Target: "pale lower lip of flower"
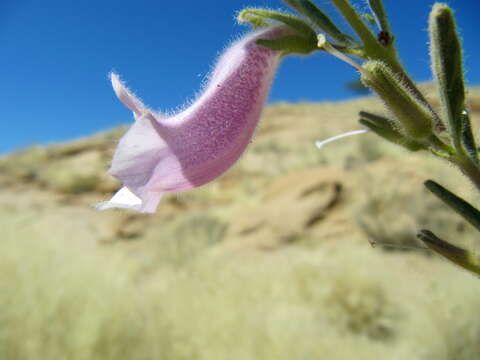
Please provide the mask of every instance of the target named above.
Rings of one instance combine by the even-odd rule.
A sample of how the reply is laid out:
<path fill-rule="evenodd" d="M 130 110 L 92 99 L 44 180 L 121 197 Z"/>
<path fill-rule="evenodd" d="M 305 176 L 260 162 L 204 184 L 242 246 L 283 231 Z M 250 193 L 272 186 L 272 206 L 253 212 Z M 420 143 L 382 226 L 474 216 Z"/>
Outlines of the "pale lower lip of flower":
<path fill-rule="evenodd" d="M 126 187 L 122 187 L 109 201 L 100 203 L 96 205 L 96 210 L 106 210 L 112 208 L 126 208 L 140 211 L 142 204 L 142 200 L 134 194 Z"/>
<path fill-rule="evenodd" d="M 274 39 L 293 32 L 284 26 L 274 26 L 248 35 L 230 46 L 220 58 L 205 88 L 198 98 L 187 108 L 174 116 L 165 117 L 150 110 L 125 87 L 116 75 L 112 74 L 111 79 L 116 95 L 134 114 L 135 122 L 119 142 L 109 172 L 125 185 L 110 201 L 100 204 L 97 208 L 101 210 L 117 207 L 130 209 L 142 212 L 154 212 L 163 194 L 167 192 L 178 192 L 188 190 L 210 182 L 228 170 L 240 157 L 249 143 L 257 124 L 277 66 L 281 57 L 281 53 L 256 44 L 257 39 Z"/>
<path fill-rule="evenodd" d="M 314 143 L 319 149 L 321 148 L 328 143 L 332 142 L 345 137 L 361 134 L 369 132 L 369 130 L 363 129 L 359 130 L 355 130 L 344 133 L 328 138 L 324 140 L 318 140 Z"/>

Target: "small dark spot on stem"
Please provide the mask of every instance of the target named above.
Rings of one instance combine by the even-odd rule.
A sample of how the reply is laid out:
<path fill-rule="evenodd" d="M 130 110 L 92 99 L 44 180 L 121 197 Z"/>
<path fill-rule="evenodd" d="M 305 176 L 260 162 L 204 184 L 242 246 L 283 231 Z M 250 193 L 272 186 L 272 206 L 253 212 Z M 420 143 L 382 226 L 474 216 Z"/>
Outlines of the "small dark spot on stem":
<path fill-rule="evenodd" d="M 383 30 L 378 33 L 377 40 L 385 47 L 391 44 L 393 38 L 389 32 Z"/>

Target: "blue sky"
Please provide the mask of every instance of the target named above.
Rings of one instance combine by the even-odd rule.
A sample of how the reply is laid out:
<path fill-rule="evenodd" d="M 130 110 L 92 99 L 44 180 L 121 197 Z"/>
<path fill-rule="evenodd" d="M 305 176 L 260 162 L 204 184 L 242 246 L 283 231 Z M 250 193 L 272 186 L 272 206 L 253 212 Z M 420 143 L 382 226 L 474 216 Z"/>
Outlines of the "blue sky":
<path fill-rule="evenodd" d="M 186 1 L 144 0 L 129 1 L 117 0 L 0 0 L 0 154 L 31 145 L 62 141 L 87 135 L 131 122 L 131 113 L 116 100 L 107 77 L 109 72 L 116 71 L 150 107 L 164 111 L 173 111 L 195 95 L 220 51 L 248 27 L 235 24 L 234 13 L 247 6 L 284 8 L 280 0 L 216 0 Z M 356 96 L 344 88 L 346 83 L 357 76 L 349 66 L 326 54 L 317 54 L 309 57 L 290 57 L 285 59 L 275 80 L 269 102 L 339 100 Z M 427 43 L 427 19 L 432 0 L 385 0 L 402 59 L 415 79 L 422 81 L 431 79 Z M 468 84 L 480 84 L 480 46 L 478 26 L 475 19 L 480 9 L 479 0 L 452 0 L 448 3 L 455 9 L 465 48 Z M 318 4 L 328 12 L 336 13 L 327 0 L 317 0 Z M 364 5 L 363 0 L 357 0 L 358 4 Z"/>

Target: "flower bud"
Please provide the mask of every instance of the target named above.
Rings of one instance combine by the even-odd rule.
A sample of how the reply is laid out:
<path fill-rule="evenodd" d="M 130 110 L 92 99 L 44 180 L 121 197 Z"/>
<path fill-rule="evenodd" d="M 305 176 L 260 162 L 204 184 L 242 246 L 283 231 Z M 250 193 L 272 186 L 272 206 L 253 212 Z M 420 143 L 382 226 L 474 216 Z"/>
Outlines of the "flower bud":
<path fill-rule="evenodd" d="M 432 127 L 434 115 L 427 105 L 418 99 L 407 85 L 385 64 L 379 61 L 370 61 L 363 65 L 361 73 L 361 78 L 364 84 L 375 91 L 395 117 L 395 125 L 399 131 L 403 132 L 408 136 L 415 139 L 421 139 L 427 137 L 432 134 Z"/>
<path fill-rule="evenodd" d="M 447 5 L 438 3 L 433 6 L 429 19 L 430 51 L 432 66 L 432 71 L 437 82 L 443 118 L 446 124 L 453 145 L 458 149 L 460 146 L 463 130 L 466 125 L 471 126 L 462 122 L 462 114 L 465 109 L 465 86 L 463 77 L 464 69 L 463 71 L 462 49 L 460 39 L 456 29 L 455 20 L 452 11 Z"/>

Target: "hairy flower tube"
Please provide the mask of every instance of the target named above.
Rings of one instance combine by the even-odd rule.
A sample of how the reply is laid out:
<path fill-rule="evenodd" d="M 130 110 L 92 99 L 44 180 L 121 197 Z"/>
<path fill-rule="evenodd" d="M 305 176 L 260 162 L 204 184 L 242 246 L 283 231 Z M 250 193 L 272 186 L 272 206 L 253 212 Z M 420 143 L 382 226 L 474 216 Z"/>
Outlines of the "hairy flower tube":
<path fill-rule="evenodd" d="M 111 75 L 112 85 L 117 96 L 124 105 L 133 111 L 135 122 L 119 142 L 114 155 L 109 173 L 124 185 L 109 201 L 98 204 L 97 209 L 102 210 L 110 208 L 126 208 L 147 213 L 154 213 L 164 193 L 185 191 L 208 183 L 227 171 L 240 157 L 249 143 L 259 120 L 271 83 L 282 53 L 256 44 L 257 39 L 275 40 L 291 32 L 286 26 L 272 26 L 257 32 L 251 33 L 231 45 L 220 57 L 203 91 L 191 105 L 182 111 L 171 116 L 167 116 L 151 111 L 125 87 L 116 74 Z"/>

